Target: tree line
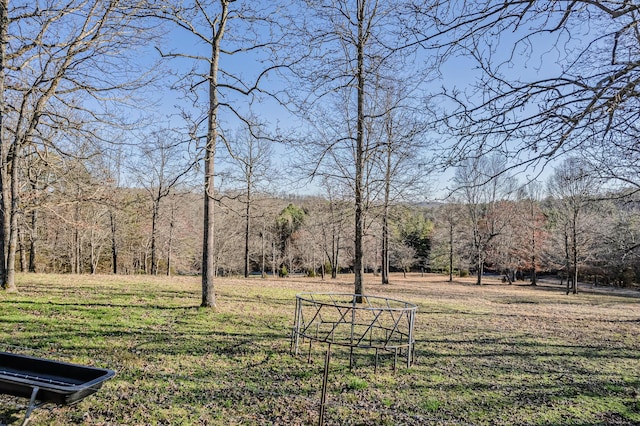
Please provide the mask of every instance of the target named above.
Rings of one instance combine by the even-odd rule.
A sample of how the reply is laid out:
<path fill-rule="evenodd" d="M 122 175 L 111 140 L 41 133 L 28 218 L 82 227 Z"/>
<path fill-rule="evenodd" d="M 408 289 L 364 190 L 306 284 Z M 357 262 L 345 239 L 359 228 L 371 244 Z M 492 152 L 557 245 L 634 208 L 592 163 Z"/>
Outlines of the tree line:
<path fill-rule="evenodd" d="M 483 157 L 458 168 L 454 178 L 459 188 L 447 202 L 422 204 L 371 202 L 366 219 L 363 260 L 365 273 L 376 274 L 384 285 L 390 281 L 383 273 L 385 262 L 390 271 L 438 272 L 461 276 L 475 274 L 478 285 L 487 271 L 498 275 L 509 284 L 522 279 L 534 286 L 542 275 L 561 279 L 572 293 L 578 291 L 577 283 L 631 287 L 640 280 L 637 249 L 640 230 L 638 219 L 639 204 L 632 191 L 611 191 L 584 160 L 572 157 L 557 165 L 546 181 L 536 181 L 523 185 L 506 173 L 487 180 L 505 167 L 503 158 Z M 171 186 L 160 204 L 156 199 L 161 183 L 147 182 L 148 188 L 117 187 L 114 182 L 83 168 L 41 191 L 37 205 L 21 218 L 17 258 L 21 272 L 149 274 L 200 274 L 201 266 L 202 205 L 200 192 L 181 186 Z M 299 196 L 233 190 L 216 194 L 216 221 L 225 225 L 216 228 L 214 257 L 215 275 L 284 276 L 291 274 L 336 278 L 339 273 L 354 271 L 353 229 L 354 209 L 349 197 Z"/>

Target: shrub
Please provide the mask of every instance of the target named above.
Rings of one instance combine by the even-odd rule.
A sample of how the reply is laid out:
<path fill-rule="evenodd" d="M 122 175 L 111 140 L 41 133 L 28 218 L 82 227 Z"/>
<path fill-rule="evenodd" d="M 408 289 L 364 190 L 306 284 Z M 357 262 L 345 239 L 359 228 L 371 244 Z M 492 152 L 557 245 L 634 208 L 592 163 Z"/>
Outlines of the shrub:
<path fill-rule="evenodd" d="M 332 273 L 332 268 L 331 263 L 327 261 L 326 263 L 325 261 L 324 267 L 325 273 L 329 275 Z"/>
<path fill-rule="evenodd" d="M 288 270 L 286 266 L 284 265 L 280 268 L 279 272 L 279 276 L 282 277 L 286 277 L 288 274 Z"/>
<path fill-rule="evenodd" d="M 368 387 L 368 383 L 365 380 L 358 377 L 352 377 L 347 383 L 347 388 L 351 390 L 360 390 L 364 389 Z"/>

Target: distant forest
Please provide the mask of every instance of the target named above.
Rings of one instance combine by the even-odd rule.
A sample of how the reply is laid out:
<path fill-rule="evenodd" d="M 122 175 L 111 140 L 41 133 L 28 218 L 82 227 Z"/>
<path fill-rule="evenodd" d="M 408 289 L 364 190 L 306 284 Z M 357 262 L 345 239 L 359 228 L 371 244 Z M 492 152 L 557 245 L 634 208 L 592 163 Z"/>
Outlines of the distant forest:
<path fill-rule="evenodd" d="M 486 271 L 500 274 L 505 281 L 518 279 L 535 280 L 537 276 L 552 274 L 566 280 L 627 287 L 640 282 L 639 242 L 640 238 L 639 203 L 633 193 L 598 191 L 603 182 L 571 159 L 560 165 L 544 184 L 535 182 L 522 186 L 506 175 L 497 176 L 489 185 L 480 185 L 478 180 L 495 165 L 485 159 L 458 170 L 454 179 L 461 188 L 448 202 L 423 204 L 403 202 L 392 205 L 388 215 L 390 270 L 436 272 L 466 275 Z M 33 192 L 21 218 L 18 257 L 20 271 L 68 273 L 170 274 L 197 274 L 201 272 L 202 196 L 195 191 L 182 191 L 175 187 L 157 203 L 158 186 L 151 184 L 147 189 L 121 188 L 84 168 L 81 173 L 69 170 L 61 178 L 41 191 Z M 303 274 L 332 276 L 353 270 L 353 203 L 348 199 L 317 196 L 291 196 L 256 193 L 248 204 L 246 192 L 217 193 L 215 267 L 218 275 L 271 275 Z M 365 239 L 365 272 L 381 273 L 383 206 L 372 203 L 367 212 Z"/>

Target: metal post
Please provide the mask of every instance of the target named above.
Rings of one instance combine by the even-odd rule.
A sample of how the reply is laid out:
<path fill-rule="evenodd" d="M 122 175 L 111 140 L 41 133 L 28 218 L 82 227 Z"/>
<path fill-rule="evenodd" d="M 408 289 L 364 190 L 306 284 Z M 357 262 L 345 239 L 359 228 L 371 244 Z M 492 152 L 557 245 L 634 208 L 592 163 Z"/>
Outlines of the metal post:
<path fill-rule="evenodd" d="M 295 355 L 298 355 L 299 343 L 299 335 L 301 316 L 301 302 L 300 298 L 296 295 L 296 312 L 295 314 L 293 331 L 294 335 L 292 337 L 292 344 L 295 348 L 294 351 Z"/>
<path fill-rule="evenodd" d="M 353 369 L 353 346 L 350 346 L 349 366 L 349 370 L 352 371 Z"/>
<path fill-rule="evenodd" d="M 328 344 L 325 359 L 323 378 L 320 409 L 318 425 L 322 426 L 324 421 L 325 406 L 326 400 L 326 396 L 328 384 L 328 377 L 330 361 L 331 351 L 331 344 Z"/>
<path fill-rule="evenodd" d="M 378 373 L 377 372 L 378 362 L 378 356 L 379 350 L 377 347 L 375 350 L 375 355 L 374 370 L 374 374 Z"/>
<path fill-rule="evenodd" d="M 362 297 L 362 295 L 354 295 L 352 304 L 351 327 L 350 340 L 350 344 L 353 345 L 354 332 L 355 326 L 356 305 L 356 301 L 358 296 Z"/>
<path fill-rule="evenodd" d="M 396 346 L 395 350 L 394 359 L 393 368 L 394 374 L 397 370 L 397 365 L 398 353 L 398 349 Z"/>
<path fill-rule="evenodd" d="M 407 367 L 410 368 L 413 361 L 414 353 L 414 336 L 413 336 L 415 321 L 415 310 L 409 310 L 409 330 L 408 337 L 409 341 L 408 344 L 407 363 Z"/>

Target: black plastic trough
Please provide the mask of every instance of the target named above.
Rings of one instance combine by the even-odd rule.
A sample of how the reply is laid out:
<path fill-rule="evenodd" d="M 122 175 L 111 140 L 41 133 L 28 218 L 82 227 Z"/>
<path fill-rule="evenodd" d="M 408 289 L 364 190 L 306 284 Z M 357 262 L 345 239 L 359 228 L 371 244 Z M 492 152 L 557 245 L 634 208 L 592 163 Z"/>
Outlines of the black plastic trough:
<path fill-rule="evenodd" d="M 0 352 L 0 393 L 21 397 L 30 398 L 30 403 L 23 424 L 27 423 L 31 411 L 36 407 L 36 401 L 43 403 L 72 404 L 96 392 L 102 386 L 103 382 L 114 376 L 115 372 L 111 370 L 80 365 L 5 352 Z"/>

